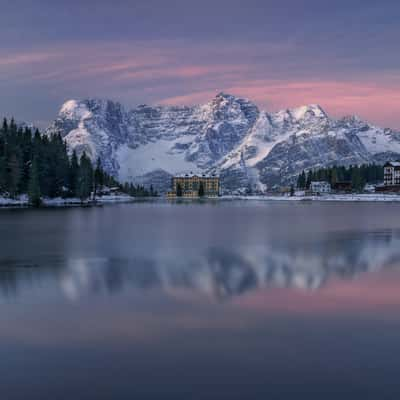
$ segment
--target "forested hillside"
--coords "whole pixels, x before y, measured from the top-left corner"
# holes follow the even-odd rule
[[[324,168],[316,170],[311,170],[307,172],[303,171],[298,177],[297,184],[297,188],[309,188],[312,181],[328,181],[333,186],[339,182],[351,182],[352,186],[355,190],[362,190],[367,183],[376,184],[383,181],[383,166],[375,164],[367,164],[358,166],[356,165],[347,167],[337,166],[330,168]]]
[[[59,197],[77,197],[84,201],[93,193],[104,187],[118,186],[123,191],[127,191],[131,194],[145,195],[149,192],[140,187],[126,186],[119,185],[116,180],[104,171],[99,160],[95,167],[84,152],[79,160],[74,151],[71,157],[68,156],[66,145],[60,135],[41,135],[38,130],[33,131],[28,127],[18,127],[14,120],[8,121],[4,118],[0,131],[0,195],[7,196],[14,198],[22,194],[28,194],[30,201],[33,205],[39,205],[42,197],[54,198]]]

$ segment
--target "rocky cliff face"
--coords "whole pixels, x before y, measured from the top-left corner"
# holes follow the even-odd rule
[[[207,104],[190,107],[166,107],[141,105],[132,110],[125,110],[119,103],[103,100],[68,101],[63,105],[57,118],[47,130],[48,134],[59,133],[64,137],[70,149],[81,153],[85,150],[93,160],[100,157],[106,170],[123,181],[131,181],[146,184],[155,180],[158,189],[165,190],[172,174],[187,172],[216,172],[220,174],[225,192],[264,191],[276,184],[292,182],[301,170],[336,165],[345,165],[372,162],[381,162],[400,156],[400,133],[370,125],[353,116],[338,120],[332,119],[317,104],[271,113],[260,111],[257,106],[248,100],[221,93]]]

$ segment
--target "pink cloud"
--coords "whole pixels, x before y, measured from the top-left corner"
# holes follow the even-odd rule
[[[300,76],[294,75],[300,65],[292,61],[293,71],[291,76],[288,65],[281,72],[277,66],[281,63],[285,66],[284,57],[297,54],[296,44],[290,42],[278,43],[255,43],[250,46],[243,43],[216,43],[212,46],[208,43],[190,45],[184,41],[152,41],[148,42],[118,43],[105,42],[85,43],[67,43],[55,48],[44,48],[33,51],[26,50],[16,54],[0,56],[0,65],[3,81],[15,86],[30,84],[40,85],[39,90],[50,90],[55,93],[66,93],[70,96],[96,96],[123,99],[128,103],[193,104],[207,102],[221,90],[255,101],[263,110],[272,111],[318,102],[330,115],[337,117],[354,113],[369,122],[400,129],[400,116],[398,112],[400,101],[400,77],[397,71],[374,72],[362,72],[352,79],[333,80],[322,64],[319,71],[310,71],[309,76],[319,76],[319,80],[307,78],[307,74]],[[275,60],[269,63],[265,59],[266,53]]]
[[[220,75],[225,79],[227,74],[244,72],[245,68],[241,66],[215,65],[206,65],[202,66],[196,65],[185,65],[187,66],[166,67],[168,66],[150,67],[144,69],[133,71],[127,71],[114,77],[115,80],[126,80],[149,79],[177,78],[184,79],[189,79],[201,77],[211,76],[215,77],[216,74]]]
[[[156,102],[158,104],[169,105],[180,105],[185,104],[189,105],[198,104],[208,101],[218,93],[218,89],[214,90],[201,91],[192,93],[184,95],[166,98]]]
[[[55,57],[57,54],[53,52],[33,52],[31,53],[21,53],[10,55],[0,55],[0,67],[12,67],[41,62],[43,62]]]
[[[195,104],[210,100],[211,96],[222,89],[227,92],[248,98],[256,103],[263,109],[270,111],[275,111],[307,104],[319,104],[330,114],[336,117],[352,114],[358,115],[367,120],[384,126],[389,125],[396,128],[400,128],[399,110],[400,98],[400,85],[390,85],[385,82],[367,82],[357,81],[353,82],[317,81],[289,81],[249,80],[245,79],[231,85],[213,90],[200,91],[174,97],[162,99],[159,103],[166,104]]]

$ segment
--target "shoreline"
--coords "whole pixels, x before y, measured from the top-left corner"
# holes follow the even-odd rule
[[[87,200],[82,202],[80,199],[74,198],[62,199],[64,198],[44,199],[41,208],[84,207],[97,207],[109,204],[113,204],[130,203],[140,201],[148,201],[155,200],[165,202],[174,202],[229,201],[254,201],[277,202],[373,202],[400,203],[400,195],[394,194],[329,194],[331,195],[309,196],[291,196],[257,195],[253,196],[237,195],[226,195],[218,197],[190,198],[175,198],[173,199],[164,197],[150,198],[134,197],[126,195],[104,196],[98,198],[94,201]],[[4,198],[0,196],[0,209],[21,208],[36,208],[29,204],[27,196],[22,196],[17,199]]]
[[[80,199],[76,198],[63,198],[43,199],[42,204],[39,208],[73,207],[95,207],[102,206],[106,204],[127,203],[136,201],[140,198],[126,195],[117,195],[113,196],[103,196],[98,198],[94,201],[90,200],[81,201]],[[36,208],[29,204],[29,201],[26,195],[23,195],[16,199],[5,198],[0,196],[0,209],[21,208]]]
[[[232,200],[252,200],[263,201],[304,202],[400,202],[400,195],[394,194],[329,194],[331,195],[309,196],[276,196],[270,195],[248,196],[223,196],[219,199]]]

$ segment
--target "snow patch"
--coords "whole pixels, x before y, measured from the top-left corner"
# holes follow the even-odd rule
[[[185,158],[185,152],[181,152],[177,151],[177,145],[190,143],[193,139],[187,136],[184,140],[180,139],[172,140],[160,140],[156,142],[148,143],[136,149],[132,149],[126,145],[121,146],[116,153],[117,160],[120,166],[119,175],[119,181],[124,182],[133,181],[135,177],[143,175],[156,170],[165,170],[172,174],[182,173],[188,171],[198,172],[198,168],[194,162],[187,161]]]

